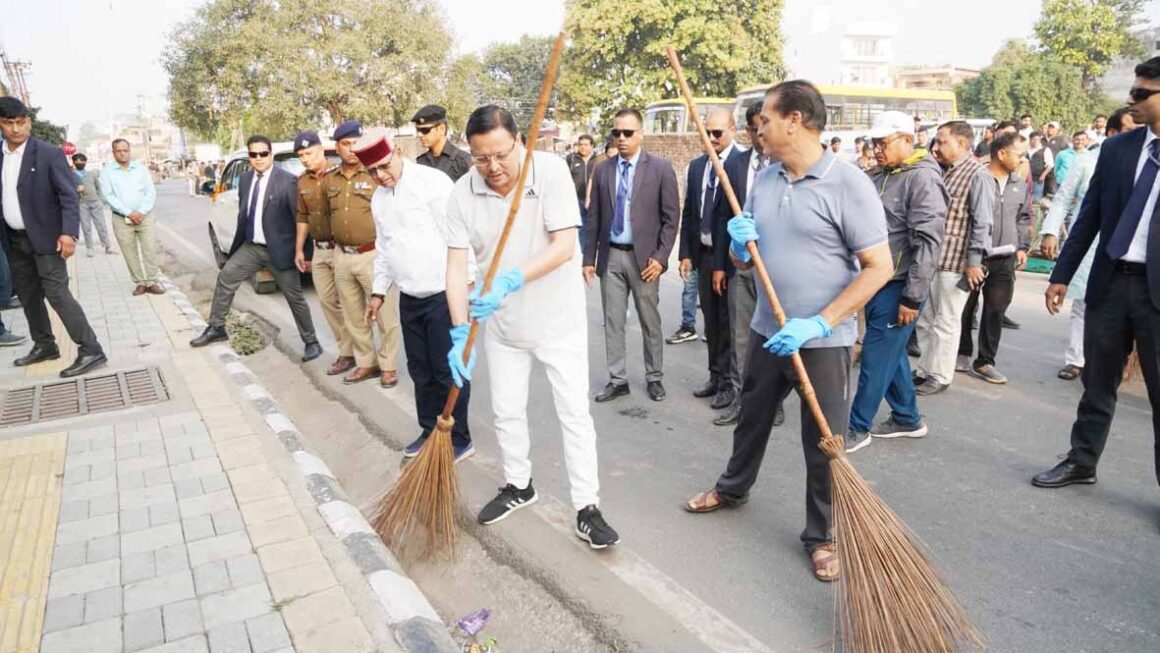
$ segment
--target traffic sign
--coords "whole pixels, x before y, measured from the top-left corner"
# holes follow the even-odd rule
[[[61,145],[63,151],[66,156],[71,157],[77,153],[77,149],[75,144],[71,142],[65,141]]]

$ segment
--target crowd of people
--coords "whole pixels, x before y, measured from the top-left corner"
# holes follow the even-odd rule
[[[685,288],[680,328],[667,343],[694,342],[697,304],[703,316],[708,378],[687,391],[719,410],[714,425],[734,425],[732,450],[717,482],[685,503],[686,511],[702,513],[745,503],[758,475],[771,429],[785,420],[783,403],[799,382],[790,357],[800,353],[827,421],[852,453],[878,439],[923,437],[929,432],[917,401],[947,391],[957,371],[1000,385],[999,348],[1017,277],[1034,245],[1056,262],[1045,302],[1052,313],[1071,297],[1071,339],[1059,378],[1083,378],[1084,388],[1067,460],[1032,479],[1040,488],[1095,482],[1095,466],[1106,439],[1125,360],[1135,344],[1154,407],[1160,392],[1157,357],[1160,268],[1147,265],[1160,182],[1160,57],[1140,64],[1127,106],[1066,139],[1054,121],[1037,130],[1030,115],[996,124],[981,137],[963,120],[949,120],[930,133],[915,117],[891,110],[877,115],[852,161],[841,154],[841,141],[821,142],[827,112],[819,89],[802,79],[777,84],[744,113],[748,149],[739,144],[733,113],[713,110],[704,125],[727,179],[719,179],[706,153],[687,166],[683,201],[673,164],[645,148],[641,113],[629,107],[616,112],[602,158],[591,135],[582,136],[567,159],[539,150],[528,155],[512,115],[499,105],[480,106],[466,120],[466,152],[450,143],[445,109],[426,105],[411,118],[426,151],[414,161],[403,156],[390,132],[347,120],[331,134],[341,163],[330,167],[318,132],[301,131],[292,145],[305,170],[298,178],[275,165],[271,139],[253,134],[246,142],[251,169],[240,177],[235,236],[217,280],[207,328],[190,342],[195,348],[228,339],[224,322],[239,285],[262,267],[271,270],[295,318],[307,362],[323,355],[302,290],[300,274],[310,273],[338,349],[326,372],[349,384],[375,379],[386,389],[399,383],[395,363],[401,340],[414,390],[419,436],[403,450],[415,457],[433,430],[451,384],[462,387],[452,437],[456,463],[475,453],[467,415],[476,354],[465,357],[470,321],[481,321],[495,434],[501,449],[505,484],[477,517],[492,525],[538,500],[533,486],[527,406],[533,360],[545,367],[563,437],[577,536],[599,549],[621,540],[600,511],[596,433],[588,401],[610,402],[630,394],[627,316],[631,297],[642,335],[645,392],[651,401],[665,401],[659,286],[674,249]],[[16,99],[3,97],[1,105],[4,242],[35,344],[17,366],[59,355],[46,321],[45,299],[57,310],[82,354],[65,376],[102,364],[105,357],[68,289],[64,264],[83,226],[90,256],[96,242],[113,254],[99,202],[112,208],[114,231],[139,292],[159,292],[151,223],[154,195],[147,171],[130,160],[128,142],[113,142],[115,161],[96,175],[79,159],[75,178],[57,148],[27,137],[28,112]],[[833,548],[829,473],[813,414],[803,410],[800,432],[807,471],[805,546],[817,579],[830,582],[841,574]],[[608,382],[590,398],[585,285],[599,284]],[[780,326],[755,274],[748,244],[755,243],[789,320]],[[505,250],[496,247],[524,161],[531,163]],[[20,171],[21,157],[37,157],[46,172],[32,180]],[[482,275],[495,264],[498,273],[485,293]],[[745,206],[736,216],[722,184]],[[873,422],[884,399],[891,410],[885,421]]]

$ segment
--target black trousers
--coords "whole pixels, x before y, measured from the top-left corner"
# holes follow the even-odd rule
[[[715,490],[728,503],[740,503],[748,500],[748,492],[757,479],[771,432],[775,412],[790,392],[797,389],[797,378],[790,358],[777,356],[766,351],[761,346],[767,338],[751,331],[741,395],[740,416],[734,432],[732,453],[725,472],[718,479]],[[801,419],[801,440],[806,466],[806,525],[801,535],[802,544],[812,553],[818,546],[831,542],[831,481],[827,458],[818,446],[821,436],[818,426],[803,400]],[[852,347],[800,349],[802,358],[829,426],[837,434],[845,434],[848,428]]]
[[[1160,354],[1160,312],[1151,304],[1146,277],[1142,274],[1133,275],[1116,271],[1106,294],[1098,304],[1086,306],[1084,333],[1084,350],[1086,363],[1081,375],[1084,390],[1072,429],[1069,459],[1081,467],[1095,469],[1106,443],[1117,403],[1117,394],[1128,355],[1135,343],[1152,410],[1155,461],[1157,480],[1160,484]]]
[[[990,258],[984,264],[987,275],[981,290],[972,291],[963,310],[961,328],[959,355],[970,357],[973,353],[971,322],[977,308],[980,293],[983,299],[982,315],[979,321],[978,354],[973,364],[976,368],[986,364],[994,365],[1002,333],[1003,319],[1013,297],[1016,261],[1015,255]]]
[[[429,435],[436,425],[436,418],[440,414],[453,383],[447,357],[452,345],[449,331],[452,325],[445,293],[419,298],[399,292],[399,312],[408,372],[415,386],[416,410],[423,437]],[[452,414],[455,421],[452,434],[455,447],[464,447],[471,441],[468,423],[468,407],[470,395],[470,383],[465,383],[460,392],[458,401]]]
[[[26,232],[13,230],[5,225],[9,246],[8,257],[15,294],[20,298],[29,327],[31,337],[36,344],[48,347],[57,347],[45,300],[58,315],[70,337],[77,346],[79,355],[94,355],[102,352],[102,348],[81,307],[69,290],[67,264],[57,253],[45,255],[37,254],[27,236]]]
[[[243,283],[264,267],[270,270],[290,309],[301,339],[306,344],[317,343],[310,310],[302,292],[300,275],[296,266],[282,271],[273,268],[267,247],[246,241],[229,258],[217,277],[208,325],[220,328],[224,326],[236,292]]]
[[[737,371],[734,363],[731,346],[732,337],[728,294],[718,295],[712,289],[712,249],[702,245],[698,267],[698,292],[704,320],[708,357],[708,367],[710,374],[710,381],[718,385],[719,391],[732,391]]]

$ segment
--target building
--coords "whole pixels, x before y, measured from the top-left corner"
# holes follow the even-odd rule
[[[1160,26],[1142,30],[1139,34],[1139,38],[1143,42],[1145,55],[1139,59],[1117,58],[1099,80],[1100,85],[1105,94],[1118,101],[1126,102],[1128,91],[1132,86],[1135,78],[1134,69],[1140,62],[1160,55]]]
[[[937,67],[915,66],[901,67],[895,70],[893,75],[894,81],[893,85],[897,88],[910,89],[949,90],[961,83],[979,76],[980,70],[947,65]]]
[[[851,23],[847,28],[841,42],[840,85],[883,88],[891,87],[892,83],[891,70],[894,63],[893,39],[897,32],[896,24],[882,22]]]

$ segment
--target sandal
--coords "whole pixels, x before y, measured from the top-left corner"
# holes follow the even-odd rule
[[[717,510],[725,505],[725,503],[714,488],[708,491],[700,492],[695,495],[684,504],[684,509],[689,512],[696,513],[705,513]]]
[[[833,544],[825,544],[818,547],[810,554],[812,566],[815,576],[819,581],[826,582],[832,582],[838,579],[840,572],[838,564],[838,558],[833,548]]]
[[[1083,368],[1069,364],[1062,369],[1057,374],[1058,378],[1069,381],[1074,380],[1080,376]]]

